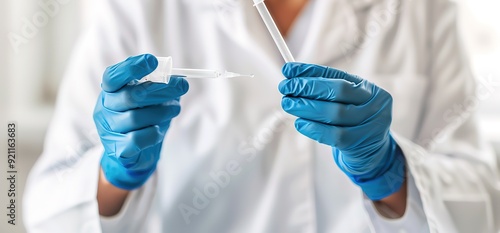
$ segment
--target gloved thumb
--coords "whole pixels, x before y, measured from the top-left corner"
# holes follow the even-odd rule
[[[138,56],[130,57],[124,61],[112,66],[108,67],[104,72],[101,86],[104,91],[109,92],[114,92],[120,89],[131,81],[140,79],[154,71],[158,65],[158,61],[154,55],[148,54],[144,54]]]

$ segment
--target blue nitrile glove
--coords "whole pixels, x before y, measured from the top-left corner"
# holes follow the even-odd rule
[[[178,77],[172,78],[168,84],[147,82],[141,83],[131,81],[138,80],[152,72],[158,65],[157,59],[152,55],[147,54],[129,58],[118,64],[108,67],[104,73],[101,87],[102,91],[98,99],[94,112],[94,121],[105,151],[101,161],[101,166],[105,176],[110,183],[119,188],[129,190],[141,187],[154,171],[156,167],[164,137],[169,127],[171,119],[178,115],[180,111],[179,98],[188,91],[189,86],[185,79]]]
[[[297,63],[286,63],[281,71],[287,79],[280,83],[279,90],[284,96],[282,100],[282,106],[285,111],[298,117],[294,125],[298,131],[308,137],[319,142],[333,147],[334,160],[343,172],[356,184],[360,186],[369,199],[379,200],[399,190],[404,180],[405,174],[404,158],[400,149],[390,134],[390,129],[392,110],[392,98],[390,94],[378,86],[359,77],[333,68],[317,65]]]

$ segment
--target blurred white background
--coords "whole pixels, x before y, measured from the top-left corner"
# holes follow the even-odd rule
[[[18,157],[17,166],[20,173],[18,188],[18,202],[20,202],[25,180],[28,172],[37,157],[41,153],[44,135],[52,113],[59,82],[62,76],[74,43],[88,19],[92,17],[93,11],[89,10],[94,0],[79,1],[75,0],[38,0],[34,1],[22,0],[1,0],[0,15],[0,76],[1,80],[0,89],[0,129],[5,132],[7,121],[14,121],[18,123]],[[460,24],[462,28],[463,36],[470,53],[470,57],[474,71],[478,77],[495,79],[500,83],[500,13],[500,0],[457,0],[460,4]],[[486,138],[499,149],[500,141],[500,95],[500,86],[497,86],[489,97],[485,98],[478,107],[481,127]],[[40,18],[36,30],[28,33],[29,37],[18,46],[12,46],[9,40],[9,33],[22,34],[27,20],[32,21],[43,9],[38,2],[55,2],[60,8],[46,19]],[[23,233],[20,204],[17,208],[17,224],[14,228],[6,224],[7,220],[5,214],[6,192],[0,191],[0,198],[0,232]],[[2,156],[0,171],[0,190],[5,190],[6,184],[4,177],[6,166]],[[0,147],[4,152],[5,136],[2,132]]]

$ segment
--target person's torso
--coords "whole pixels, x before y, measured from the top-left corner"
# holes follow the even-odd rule
[[[283,112],[280,105],[282,96],[277,89],[278,83],[284,78],[281,74],[282,59],[250,0],[176,0],[157,4],[156,13],[148,16],[157,23],[148,28],[154,35],[144,48],[152,50],[157,56],[173,56],[174,67],[220,69],[246,74],[255,74],[254,78],[219,80],[189,80],[190,92],[181,100],[182,110],[178,118],[174,119],[163,146],[161,162],[158,169],[159,179],[157,195],[150,213],[147,232],[312,232],[369,232],[369,220],[363,209],[362,194],[334,164],[330,148],[310,140],[295,130],[292,117]],[[297,61],[332,66],[356,74],[377,84],[389,91],[394,96],[393,131],[408,138],[414,137],[427,85],[424,34],[412,27],[413,16],[403,16],[400,12],[407,9],[404,2],[395,6],[385,1],[365,1],[364,5],[349,1],[313,0],[296,21],[287,39]]]

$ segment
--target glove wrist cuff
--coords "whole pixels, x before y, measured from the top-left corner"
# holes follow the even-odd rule
[[[104,175],[109,183],[118,188],[131,191],[140,187],[144,184],[154,171],[155,169],[151,169],[144,171],[138,172],[132,171],[127,169],[121,165],[116,161],[106,155],[101,158],[101,167],[103,171]]]
[[[357,176],[350,176],[350,179],[361,188],[368,198],[372,200],[379,200],[391,195],[399,190],[404,182],[405,178],[405,172],[406,168],[405,159],[403,154],[398,145],[394,142],[392,146],[394,146],[394,158],[391,163],[389,167],[385,172],[378,176],[372,179],[362,179]]]

